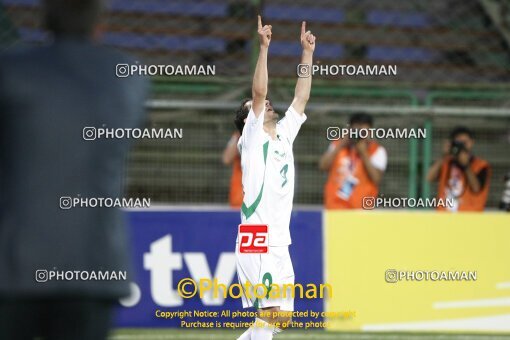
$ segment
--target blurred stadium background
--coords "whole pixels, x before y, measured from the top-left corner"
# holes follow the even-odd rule
[[[504,174],[510,170],[510,105],[508,81],[510,77],[510,2],[503,0],[359,0],[293,0],[253,1],[199,0],[195,1],[167,0],[112,0],[107,15],[103,42],[136,55],[145,63],[170,64],[216,64],[216,77],[169,77],[154,79],[152,98],[148,103],[151,126],[183,128],[183,140],[140,141],[131,156],[127,179],[129,195],[151,197],[153,201],[169,203],[223,203],[227,201],[230,170],[221,164],[221,152],[234,129],[231,117],[240,100],[249,94],[254,57],[254,19],[256,12],[275,27],[270,53],[270,96],[280,110],[285,109],[292,99],[300,50],[297,34],[300,20],[306,20],[319,39],[315,62],[327,64],[398,64],[398,77],[339,77],[315,79],[308,113],[311,118],[303,128],[295,147],[298,175],[296,204],[322,204],[322,187],[327,176],[317,170],[317,160],[327,146],[326,127],[344,125],[348,114],[359,110],[374,113],[376,126],[423,127],[429,131],[427,140],[381,140],[389,154],[389,164],[380,192],[386,196],[430,197],[436,189],[423,180],[425,169],[439,154],[442,141],[454,125],[463,124],[475,130],[477,141],[475,152],[494,165],[488,208],[496,208],[500,199]],[[0,18],[0,38],[4,49],[21,44],[36,44],[47,40],[39,19],[39,0],[3,0]]]
[[[388,150],[389,164],[379,192],[386,197],[434,197],[436,188],[425,181],[426,169],[440,154],[442,143],[454,126],[461,124],[473,129],[476,135],[475,153],[491,162],[493,172],[487,208],[497,209],[504,186],[503,177],[510,169],[510,1],[504,0],[248,0],[111,0],[106,15],[103,43],[131,53],[147,64],[216,64],[216,75],[209,77],[154,77],[151,99],[147,103],[150,127],[183,128],[183,140],[140,140],[130,155],[126,184],[129,195],[136,197],[150,197],[153,203],[177,205],[227,204],[231,169],[221,163],[221,153],[234,130],[233,117],[241,99],[249,95],[256,51],[255,14],[261,13],[265,22],[274,25],[269,59],[270,95],[277,108],[283,111],[292,100],[300,51],[298,37],[300,20],[305,20],[318,39],[314,62],[325,64],[398,64],[398,77],[315,77],[307,113],[309,118],[295,144],[297,175],[295,202],[300,205],[321,205],[326,174],[319,172],[317,162],[328,145],[326,127],[345,125],[350,112],[364,111],[373,114],[378,127],[419,127],[428,129],[427,139],[418,140],[383,140],[379,142]],[[40,0],[2,0],[0,10],[0,43],[3,50],[27,44],[42,44],[48,39],[39,19]],[[167,333],[126,330],[116,334],[115,339],[220,339],[232,337],[230,333],[217,332],[214,336],[198,331],[182,334],[177,331]],[[322,334],[324,339],[407,339],[436,338],[430,335],[390,334],[355,335],[345,332],[341,336]],[[319,335],[288,332],[282,339],[314,338]],[[448,335],[441,335],[442,339],[454,339]],[[485,337],[459,336],[463,339]]]

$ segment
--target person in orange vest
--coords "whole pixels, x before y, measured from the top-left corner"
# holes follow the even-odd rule
[[[446,142],[443,148],[443,156],[439,159],[431,166],[427,175],[427,180],[431,182],[438,181],[438,199],[448,200],[453,201],[453,205],[438,206],[438,210],[447,211],[483,211],[487,200],[489,188],[489,183],[491,175],[491,168],[488,162],[474,155],[472,151],[474,144],[474,135],[472,131],[466,127],[460,126],[454,129],[450,135],[450,140]]]
[[[327,150],[322,156],[319,162],[320,170],[330,172],[324,190],[324,204],[326,209],[362,209],[364,197],[377,197],[380,183],[387,166],[387,151],[375,141],[370,139],[351,139],[347,136],[331,142]],[[368,129],[373,126],[373,119],[371,115],[364,113],[356,113],[351,116],[349,121],[350,129],[355,130]]]
[[[230,181],[229,199],[229,203],[231,207],[236,208],[241,208],[243,200],[242,175],[241,165],[241,161],[239,153],[237,148],[237,144],[241,134],[237,131],[233,133],[223,152],[222,161],[225,166],[231,166],[232,170],[232,173]]]

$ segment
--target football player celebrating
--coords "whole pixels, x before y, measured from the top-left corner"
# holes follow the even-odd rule
[[[242,224],[267,225],[268,253],[241,253],[239,247],[243,239],[239,234],[236,249],[238,279],[243,287],[263,284],[269,289],[272,284],[281,287],[285,284],[293,285],[295,276],[288,248],[291,243],[289,226],[293,202],[295,173],[293,151],[293,143],[301,126],[307,118],[304,111],[310,95],[312,76],[298,78],[293,102],[284,115],[275,112],[271,102],[267,99],[268,83],[267,57],[272,33],[272,25],[262,25],[262,18],[258,15],[258,33],[260,44],[260,49],[253,79],[251,99],[245,99],[237,112],[235,121],[238,128],[242,133],[238,143],[241,159],[244,199],[241,210]],[[263,298],[255,298],[255,294],[247,292],[243,295],[243,308],[254,307],[258,309],[258,317],[254,325],[238,338],[242,340],[261,340],[270,339],[289,323],[294,306],[293,292],[273,298],[268,294]],[[310,31],[306,31],[306,23],[302,22],[300,40],[303,48],[300,67],[304,64],[311,68],[316,38]]]

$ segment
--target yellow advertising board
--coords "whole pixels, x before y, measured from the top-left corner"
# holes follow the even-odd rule
[[[326,211],[324,216],[326,273],[325,281],[334,287],[333,297],[326,301],[326,311],[330,312],[350,310],[356,312],[355,317],[348,319],[327,319],[329,330],[404,331],[500,332],[510,333],[510,215],[501,213],[462,213],[456,214],[429,212],[364,211]]]

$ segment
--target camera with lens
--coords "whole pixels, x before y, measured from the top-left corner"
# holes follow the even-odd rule
[[[455,141],[455,140],[451,142],[450,153],[452,156],[457,157],[460,153],[461,151],[466,150],[467,150],[464,143],[459,141]]]
[[[351,138],[350,139],[353,145],[354,144],[355,144],[363,140],[359,135],[360,134],[353,134]]]
[[[354,145],[363,140],[365,139],[361,137],[360,134],[366,131],[361,131],[364,129],[357,127],[359,128],[356,128],[350,127],[351,131],[349,138],[352,144]]]

